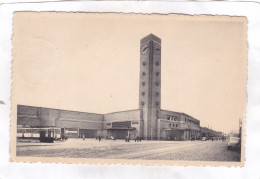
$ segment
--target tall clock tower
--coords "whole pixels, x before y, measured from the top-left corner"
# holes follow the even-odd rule
[[[157,133],[156,135],[157,127],[158,111],[160,110],[161,102],[161,39],[152,34],[151,34],[141,39],[140,52],[140,73],[139,96],[139,107],[143,113],[143,135],[144,139],[152,139],[150,140],[156,139]]]

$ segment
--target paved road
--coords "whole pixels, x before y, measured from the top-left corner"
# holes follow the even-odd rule
[[[100,142],[94,139],[87,139],[84,141],[81,139],[70,139],[64,142],[58,142],[50,144],[46,143],[17,143],[17,156],[26,156],[49,157],[58,157],[81,158],[99,158],[122,159],[133,159],[156,160],[178,160],[201,161],[240,161],[240,153],[236,151],[227,150],[227,143],[220,141],[152,141],[148,141],[136,142],[132,141],[128,143],[122,140],[113,141],[109,140],[103,140]]]

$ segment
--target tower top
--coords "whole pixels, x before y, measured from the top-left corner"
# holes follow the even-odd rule
[[[141,44],[142,44],[148,41],[152,40],[160,44],[161,44],[161,39],[158,37],[152,34],[150,34],[141,39]]]

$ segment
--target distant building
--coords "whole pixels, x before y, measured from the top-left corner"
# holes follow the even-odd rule
[[[18,129],[26,128],[57,128],[62,130],[67,137],[82,137],[83,135],[86,137],[95,137],[99,135],[124,139],[130,132],[130,138],[141,137],[148,140],[190,140],[192,137],[197,138],[201,135],[200,128],[200,121],[187,114],[164,110],[161,109],[161,39],[152,34],[151,34],[141,39],[140,56],[140,71],[139,94],[139,109],[105,114],[96,114],[84,112],[80,112],[29,106],[19,105],[17,107],[17,123]]]
[[[206,127],[201,127],[201,136],[204,137],[210,138],[215,137],[216,138],[220,138],[224,137],[224,134],[221,132],[210,129]]]

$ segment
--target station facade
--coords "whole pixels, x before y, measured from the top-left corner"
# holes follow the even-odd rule
[[[140,40],[140,70],[139,93],[139,109],[103,114],[97,114],[48,108],[17,105],[17,125],[20,132],[23,129],[40,128],[57,128],[59,132],[54,131],[51,135],[56,136],[62,133],[67,137],[92,137],[103,136],[112,137],[119,139],[124,139],[128,135],[132,139],[139,137],[148,140],[187,140],[200,137],[200,121],[187,114],[172,111],[162,110],[161,107],[161,39],[152,34],[151,34]],[[17,131],[17,136],[24,135]]]

